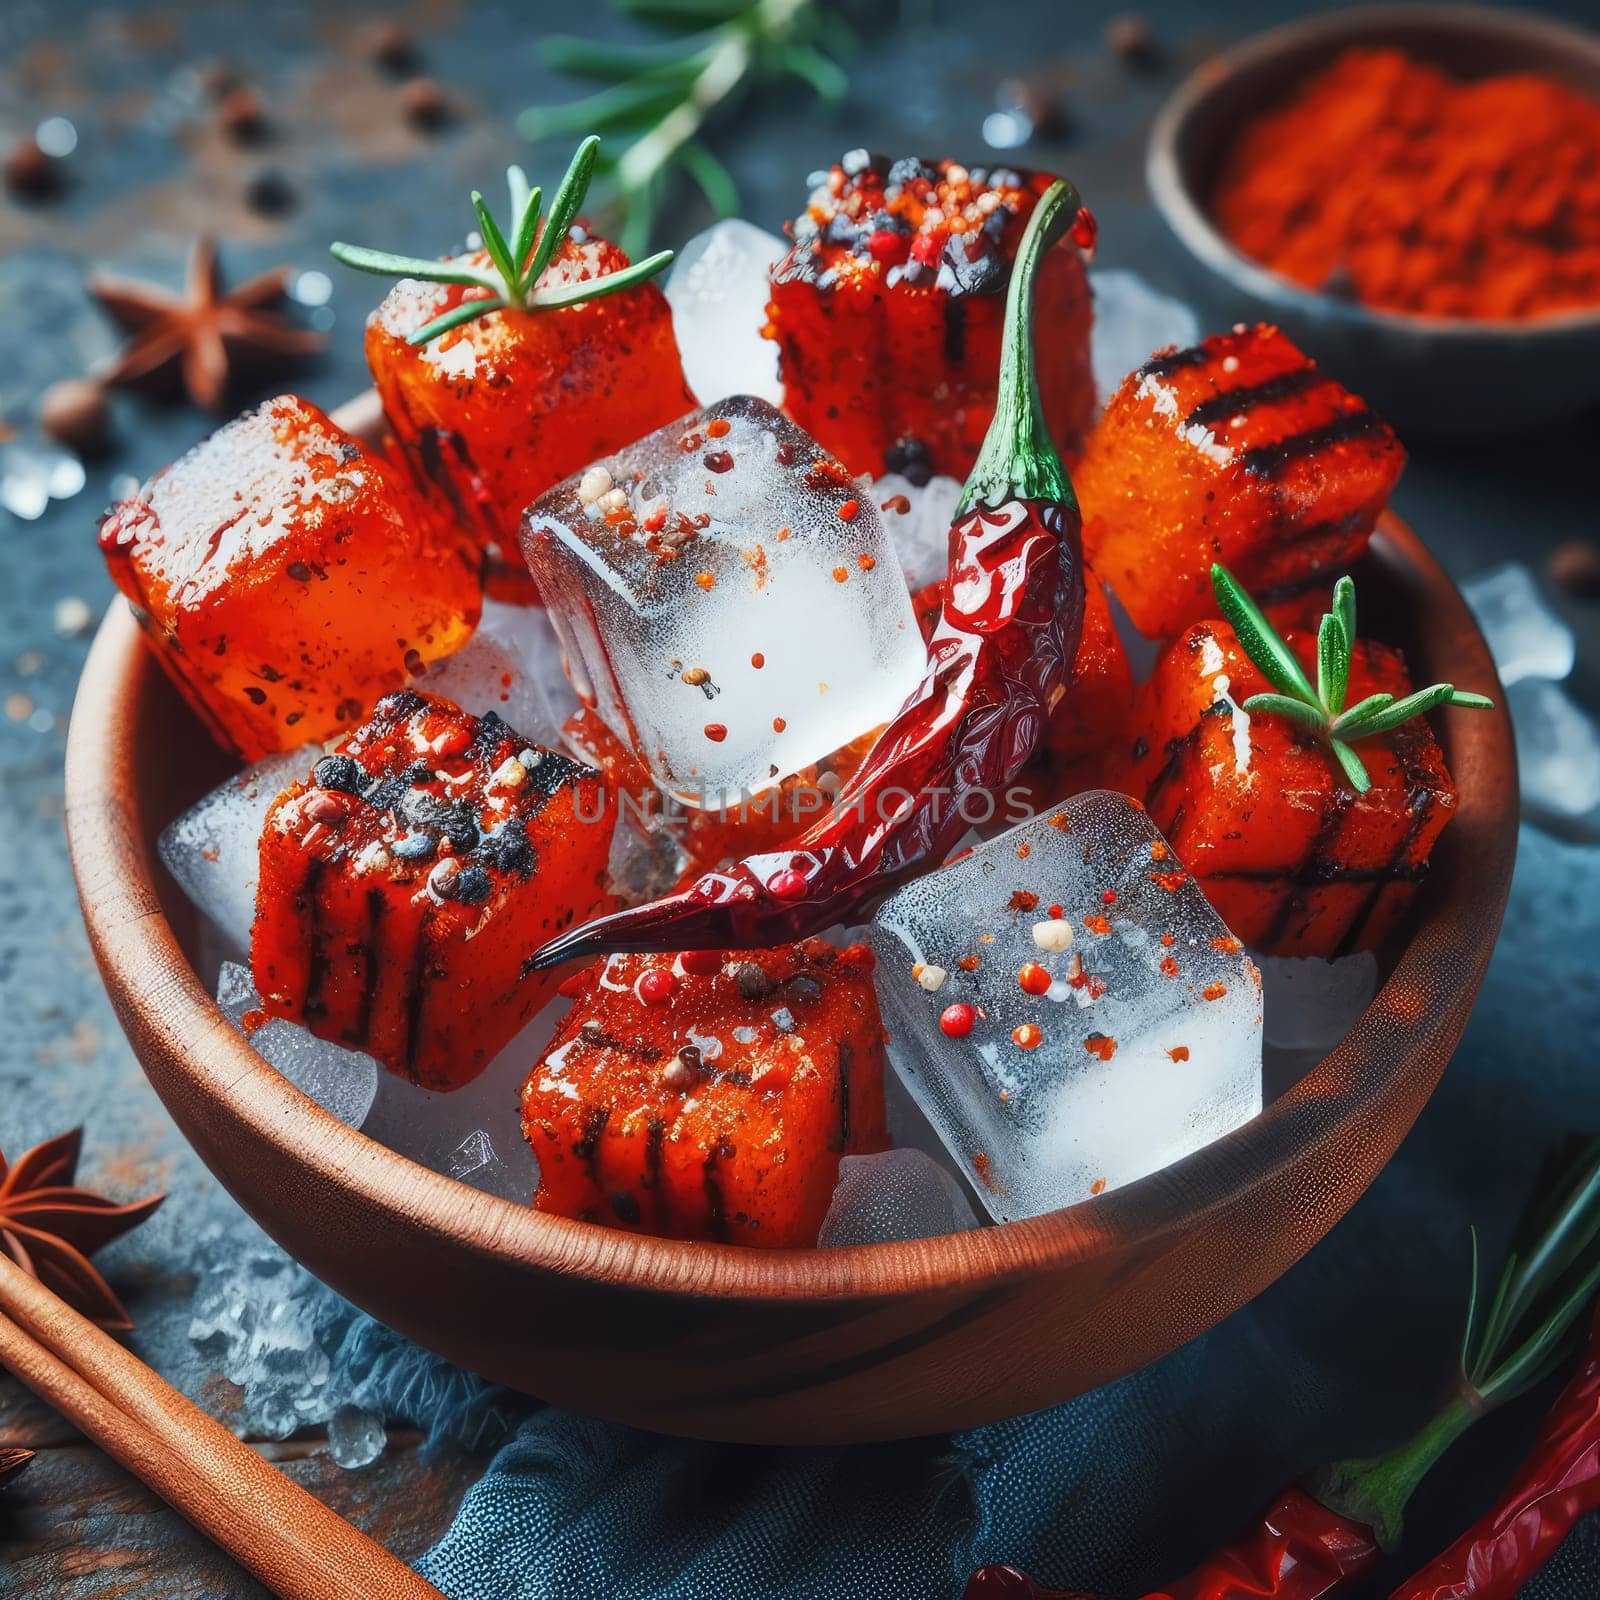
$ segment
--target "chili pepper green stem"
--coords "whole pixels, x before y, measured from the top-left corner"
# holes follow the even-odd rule
[[[1306,1482],[1306,1489],[1331,1510],[1369,1527],[1383,1549],[1391,1549],[1402,1536],[1405,1506],[1424,1477],[1451,1446],[1485,1412],[1484,1404],[1459,1394],[1444,1405],[1419,1431],[1395,1450],[1379,1456],[1341,1461],[1323,1468]]]
[[[1054,502],[1076,509],[1076,495],[1047,425],[1038,384],[1034,327],[1035,281],[1047,252],[1077,219],[1083,205],[1073,184],[1058,179],[1037,202],[1017,252],[1008,288],[995,412],[956,511],[959,517],[979,504],[995,507],[1011,500]]]

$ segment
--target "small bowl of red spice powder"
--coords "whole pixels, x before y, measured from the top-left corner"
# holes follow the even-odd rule
[[[1481,435],[1528,429],[1600,402],[1600,37],[1550,20],[1468,5],[1367,7],[1274,29],[1203,65],[1165,106],[1152,133],[1147,172],[1155,202],[1203,272],[1225,284],[1239,318],[1274,320],[1342,380],[1363,392],[1402,432]]]

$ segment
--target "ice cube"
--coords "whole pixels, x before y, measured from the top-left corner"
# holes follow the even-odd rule
[[[1461,591],[1484,632],[1503,684],[1508,687],[1527,678],[1561,681],[1570,675],[1575,663],[1574,634],[1545,601],[1535,576],[1524,564],[1512,562],[1479,573],[1461,585]]]
[[[693,805],[732,805],[835,751],[893,715],[923,674],[925,653],[902,577],[869,485],[851,480],[809,437],[760,399],[740,395],[692,415],[559,485],[530,508],[522,536],[531,567],[564,642],[570,669],[610,728],[638,750],[659,786]]]
[[[1264,1012],[1263,1039],[1268,1046],[1289,1050],[1317,1050],[1325,1053],[1335,1047],[1358,1021],[1378,989],[1378,966],[1373,952],[1365,951],[1337,959],[1255,956],[1262,975]]]
[[[327,1424],[328,1454],[338,1466],[347,1470],[360,1469],[377,1460],[386,1448],[387,1437],[382,1418],[373,1412],[352,1404],[345,1404],[335,1411]]]
[[[896,891],[879,910],[871,936],[886,1024],[903,1047],[890,1057],[987,1208],[1000,1220],[1031,1216],[1088,1198],[1165,1167],[1255,1117],[1262,1103],[1260,975],[1143,813],[1123,796],[1096,790],[1021,824],[966,856]],[[941,1013],[962,1003],[975,1009],[969,1035],[952,1038],[941,1025]]]
[[[444,1173],[482,1192],[529,1205],[538,1183],[538,1165],[521,1132],[519,1095],[522,1081],[550,1038],[564,1005],[552,1004],[535,1017],[474,1081],[450,1093],[436,1093],[387,1072],[381,1074],[376,1098],[362,1130],[392,1150],[435,1171]]]
[[[372,1057],[321,1039],[300,1025],[281,1018],[267,1019],[251,1029],[244,1021],[248,1013],[260,1011],[261,1001],[248,968],[230,961],[222,965],[217,992],[218,1005],[261,1056],[304,1093],[350,1127],[361,1127],[374,1101],[380,1069]]]
[[[898,474],[885,474],[873,482],[873,493],[913,595],[929,584],[943,580],[948,572],[950,530],[963,485],[953,478],[937,475],[919,487]],[[896,503],[902,497],[909,509],[901,513]]]
[[[820,1247],[835,1247],[936,1237],[975,1228],[979,1223],[963,1186],[949,1171],[919,1149],[893,1149],[879,1154],[843,1157],[833,1200],[817,1239]]]
[[[420,691],[441,697],[477,717],[492,709],[503,721],[534,743],[553,749],[561,748],[561,725],[579,703],[563,672],[560,643],[543,608],[485,600],[478,628],[463,649],[436,663],[412,682]]]
[[[673,314],[674,330],[690,389],[703,403],[730,394],[752,394],[777,405],[783,400],[776,343],[761,337],[767,314],[769,268],[789,250],[788,240],[738,219],[722,220],[689,240],[678,252],[665,292]]]
[[[1106,269],[1090,274],[1094,301],[1094,318],[1091,336],[1091,359],[1099,405],[1103,405],[1130,372],[1147,361],[1153,353],[1169,346],[1187,348],[1198,343],[1201,333],[1196,315],[1187,305],[1155,290],[1138,274],[1124,269]]]
[[[1529,810],[1565,825],[1583,824],[1583,832],[1600,825],[1600,732],[1594,720],[1558,685],[1541,678],[1527,678],[1508,689],[1507,699],[1515,736],[1522,801]]]
[[[259,838],[265,817],[277,795],[290,783],[307,776],[320,752],[315,745],[265,758],[217,787],[171,824],[160,835],[158,847],[164,865],[199,910],[209,918],[234,952],[248,952],[259,870]]]

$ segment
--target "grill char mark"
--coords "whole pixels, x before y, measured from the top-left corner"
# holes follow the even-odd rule
[[[1280,477],[1295,460],[1311,456],[1332,445],[1384,433],[1386,425],[1368,408],[1343,415],[1331,422],[1268,444],[1247,449],[1238,457],[1241,468],[1252,475],[1270,480]]]
[[[1294,397],[1329,380],[1315,366],[1307,365],[1281,374],[1256,384],[1225,390],[1197,404],[1184,418],[1185,426],[1206,426],[1248,413],[1256,408]]]

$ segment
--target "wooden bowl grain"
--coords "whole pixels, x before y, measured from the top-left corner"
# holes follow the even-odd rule
[[[267,1065],[223,1017],[185,954],[195,920],[156,856],[158,830],[220,776],[223,763],[160,670],[120,601],[101,625],[78,692],[67,751],[67,827],[86,925],[109,992],[139,1060],[184,1134],[228,1190],[294,1257],[352,1301],[411,1338],[481,1375],[580,1411],[686,1436],[770,1444],[878,1440],[967,1427],[1059,1402],[1159,1357],[1242,1306],[1306,1252],[1346,1211],[1388,1160],[1429,1097],[1461,1033],[1495,941],[1511,877],[1518,813],[1513,745],[1507,716],[1446,711],[1437,721],[1462,796],[1391,977],[1346,1041],[1251,1124],[1166,1171],[1101,1198],[1035,1219],[925,1241],[824,1251],[765,1251],[640,1237],[521,1209],[422,1168],[335,1120]],[[1481,687],[1495,678],[1487,648],[1455,588],[1410,530],[1388,516],[1365,563],[1364,622],[1404,646],[1416,672]]]

